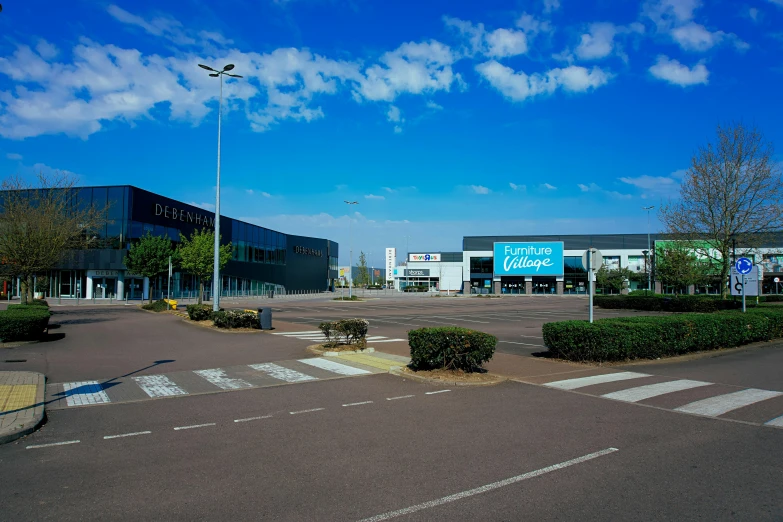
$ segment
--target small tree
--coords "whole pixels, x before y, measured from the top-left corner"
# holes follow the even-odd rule
[[[359,257],[359,263],[357,269],[357,275],[356,279],[355,284],[360,285],[366,285],[369,280],[369,273],[365,254],[362,250]]]
[[[618,293],[622,291],[626,280],[630,279],[631,272],[628,268],[608,269],[604,264],[596,273],[596,286],[603,288],[607,288],[618,292]]]
[[[214,272],[214,246],[215,236],[214,231],[204,229],[194,231],[190,238],[181,234],[178,252],[180,266],[184,271],[197,277],[199,281],[199,291],[198,304],[202,304],[202,299],[204,291],[204,281],[210,280]],[[222,271],[232,255],[232,244],[221,245],[219,255],[219,267]]]
[[[123,261],[128,270],[148,278],[152,281],[161,273],[167,272],[169,264],[169,259],[175,255],[175,251],[172,246],[171,240],[166,237],[160,237],[154,236],[148,231],[137,243],[132,245]],[[151,288],[149,295],[149,301],[152,302],[152,297],[153,293]]]
[[[693,250],[711,263],[722,282],[722,296],[726,296],[727,289],[725,285],[730,273],[731,255],[735,241],[746,251],[763,245],[764,233],[783,228],[783,183],[780,164],[776,162],[773,144],[765,140],[759,129],[745,127],[741,122],[725,126],[717,126],[716,141],[698,149],[680,187],[680,199],[663,206],[659,216],[668,233],[675,239],[691,241]]]
[[[55,268],[69,250],[87,248],[95,232],[105,226],[108,207],[101,208],[80,204],[75,186],[76,178],[68,174],[57,174],[49,176],[40,173],[32,183],[20,177],[12,177],[2,181],[0,200],[0,259],[3,275],[11,279],[19,277],[22,284],[20,295],[23,304],[33,297],[33,275],[43,274]]]
[[[657,248],[655,269],[657,279],[661,281],[663,285],[673,287],[675,295],[680,291],[686,290],[688,286],[700,284],[706,281],[710,274],[710,263],[706,260],[699,259],[694,251],[688,247],[688,243],[669,242]]]

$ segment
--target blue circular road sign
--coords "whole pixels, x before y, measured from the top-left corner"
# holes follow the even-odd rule
[[[737,259],[735,266],[738,273],[743,275],[747,275],[751,272],[753,268],[753,264],[750,258],[742,257]]]

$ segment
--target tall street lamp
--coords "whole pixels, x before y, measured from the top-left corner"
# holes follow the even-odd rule
[[[352,258],[352,218],[349,212],[349,269],[350,273],[349,284],[349,299],[352,299],[352,285],[353,281]],[[357,205],[359,201],[350,201],[344,200],[345,203],[349,205]]]
[[[409,265],[408,267],[409,259],[409,240],[411,236],[407,235],[403,237],[406,239],[406,258],[404,270],[405,272],[405,280],[406,284],[405,288],[409,287]]]
[[[198,64],[201,68],[211,72],[209,77],[220,77],[219,115],[218,120],[217,173],[216,194],[215,217],[214,263],[213,282],[213,311],[219,311],[220,289],[220,265],[219,261],[220,241],[220,169],[221,135],[222,103],[223,77],[227,76],[235,78],[242,78],[242,76],[228,73],[236,67],[232,64],[228,64],[220,71],[203,64]]]
[[[647,233],[648,239],[648,247],[647,249],[650,254],[652,254],[650,239],[650,211],[656,206],[648,206],[646,207],[642,207],[642,209],[647,211],[648,223],[648,229]],[[648,292],[651,292],[651,273],[647,273],[648,285]],[[645,257],[645,264],[647,264],[646,261],[646,254]]]

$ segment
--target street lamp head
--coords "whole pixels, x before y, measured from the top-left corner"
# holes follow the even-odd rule
[[[210,73],[209,76],[212,77],[218,77],[219,75],[219,73]]]
[[[235,78],[243,78],[243,76],[239,75],[231,74],[227,73],[223,73],[227,76]]]
[[[358,201],[350,201],[344,200],[345,203],[351,205],[358,204]]]
[[[198,66],[206,70],[213,71],[213,72],[217,72],[216,70],[206,65],[202,64],[198,64]]]
[[[226,64],[228,65],[224,66],[223,71],[229,71],[235,68],[234,64]]]
[[[643,210],[647,210],[648,211],[656,207],[653,205],[651,206],[642,207]]]

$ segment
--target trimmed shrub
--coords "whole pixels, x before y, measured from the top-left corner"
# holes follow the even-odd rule
[[[495,336],[485,333],[461,327],[433,327],[408,331],[408,338],[411,351],[411,360],[410,367],[415,370],[448,369],[470,372],[478,370],[484,362],[490,360],[494,353],[497,340]]]
[[[319,326],[319,328],[326,338],[328,344],[334,345],[339,344],[354,344],[363,347],[366,345],[366,337],[369,325],[369,321],[365,319],[354,318],[352,319],[347,319],[330,322],[322,322]]]
[[[201,304],[186,305],[186,311],[190,320],[195,321],[202,321],[210,319],[213,312],[211,305]]]
[[[772,295],[761,296],[760,299],[761,302],[783,302],[783,295],[772,294]]]
[[[49,310],[49,307],[47,305],[35,304],[11,304],[6,308],[9,310]]]
[[[224,311],[212,312],[211,317],[216,327],[228,329],[237,328],[242,328],[259,329],[260,327],[258,316],[251,312],[246,312],[242,310],[228,310]]]
[[[650,311],[675,312],[698,312],[709,313],[724,310],[733,310],[741,308],[741,301],[722,300],[718,298],[703,296],[678,296],[674,297],[661,295],[647,296],[594,296],[594,305],[609,309],[628,309]]]
[[[344,296],[333,298],[333,300],[344,301],[357,301],[361,299],[356,295],[351,295],[350,297],[348,296]]]
[[[29,340],[36,340],[40,338],[46,330],[48,326],[49,319],[51,315],[48,309],[42,306],[30,306],[19,308],[11,308],[0,313],[0,338],[3,342]]]
[[[402,290],[405,292],[428,292],[429,290],[429,286],[425,285],[410,285],[412,286],[407,286]]]
[[[154,302],[143,305],[142,306],[143,309],[152,311],[157,312],[162,312],[167,310],[169,306],[163,299],[161,299]]]
[[[768,340],[783,336],[783,311],[772,307],[758,307],[745,313],[730,311],[707,314],[688,314],[660,317],[633,317],[602,319],[591,324],[585,321],[567,321],[544,324],[542,329],[545,344],[552,356],[573,361],[618,361],[634,359],[651,359],[684,354],[689,352],[739,346],[753,342]]]

